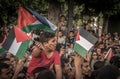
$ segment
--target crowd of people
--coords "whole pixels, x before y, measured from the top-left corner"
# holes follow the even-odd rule
[[[98,40],[97,42],[85,56],[81,56],[76,52],[75,52],[73,48],[74,48],[75,38],[78,31],[79,30],[74,29],[68,32],[67,33],[66,22],[64,16],[61,17],[62,21],[58,24],[58,29],[56,33],[57,34],[52,33],[42,30],[35,30],[31,33],[33,33],[35,37],[33,39],[36,41],[32,41],[32,43],[27,51],[22,59],[17,59],[19,58],[13,55],[8,51],[4,51],[6,52],[0,54],[0,79],[120,79],[120,36],[117,32],[113,33],[102,34],[101,36],[96,35],[93,29],[91,29],[88,25],[84,26],[86,30],[88,30],[91,34],[95,35]],[[4,27],[6,28],[1,28],[0,32],[1,36],[6,37],[7,37],[11,28],[7,27],[9,28]],[[113,54],[109,57],[105,56],[107,55],[109,51]]]

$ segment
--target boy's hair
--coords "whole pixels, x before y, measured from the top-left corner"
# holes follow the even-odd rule
[[[51,71],[46,69],[42,71],[41,71],[37,77],[36,79],[55,79],[55,74]]]
[[[100,69],[100,68],[104,66],[104,62],[102,61],[98,61],[94,63],[94,70]]]
[[[47,68],[40,67],[35,68],[32,72],[33,74],[38,73],[46,69]]]
[[[74,33],[74,31],[72,30],[68,33]]]
[[[52,38],[55,37],[55,34],[53,33],[42,30],[38,30],[40,31],[36,30],[37,32],[38,37],[36,38],[34,38],[34,40],[42,43],[47,42]],[[38,32],[39,32],[39,33],[38,34]]]
[[[2,73],[2,69],[10,68],[9,67],[9,65],[5,63],[0,63],[0,75]]]

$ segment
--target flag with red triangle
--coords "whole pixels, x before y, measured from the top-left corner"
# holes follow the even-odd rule
[[[30,40],[27,41],[17,42],[16,38],[19,38],[20,39],[24,38],[24,39],[28,39],[28,36],[26,36],[26,34],[23,33],[21,33],[21,30],[18,29],[17,27],[14,26],[14,28],[10,30],[9,35],[7,36],[7,38],[2,46],[3,48],[19,58],[20,58],[20,59],[23,58],[27,50],[29,47]],[[18,32],[16,34],[17,34],[23,37],[21,38],[15,35],[15,32]],[[27,38],[26,38],[27,37]]]

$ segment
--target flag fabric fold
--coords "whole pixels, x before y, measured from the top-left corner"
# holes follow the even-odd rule
[[[80,32],[79,30],[78,33],[76,37],[76,41],[74,45],[74,50],[79,54],[82,56],[83,56],[93,47],[91,46],[95,46],[93,45],[97,42],[97,38],[95,37],[83,28],[80,28]]]
[[[33,15],[43,24],[50,28],[54,31],[58,28],[52,23],[44,17],[37,13],[37,12],[30,10],[32,9],[26,8],[29,12]]]
[[[22,29],[22,28],[27,26],[28,25],[29,25],[35,22],[37,19],[34,17],[27,11],[21,6],[19,6],[18,16],[18,20],[17,23],[18,27]]]
[[[33,30],[39,30],[37,29],[45,30],[50,32],[54,32],[57,28],[57,27],[45,18],[37,13],[37,12],[31,10],[31,9],[20,6],[19,5],[20,9],[19,7],[18,21],[18,27],[22,29],[23,31],[28,33],[32,31]]]

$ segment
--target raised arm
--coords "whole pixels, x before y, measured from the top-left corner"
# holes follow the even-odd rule
[[[62,70],[60,65],[55,65],[56,77],[56,79],[62,79]]]
[[[32,48],[32,56],[35,57],[39,57],[41,52],[42,52],[43,47],[41,43],[37,42],[36,42],[34,46]]]
[[[81,59],[83,58],[78,55],[75,55],[74,61],[75,69],[75,79],[83,79],[81,66],[83,60]]]

